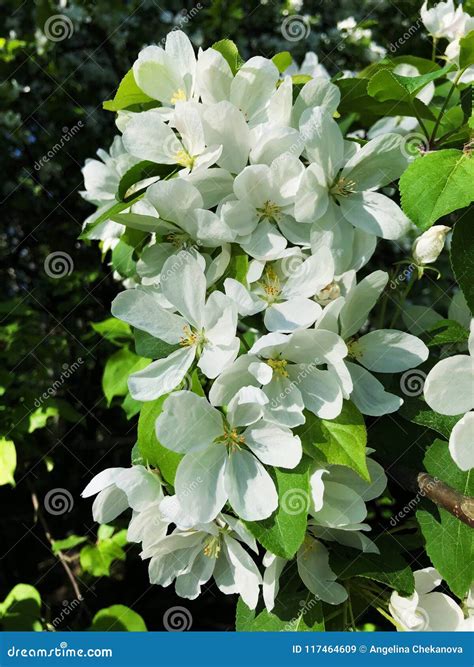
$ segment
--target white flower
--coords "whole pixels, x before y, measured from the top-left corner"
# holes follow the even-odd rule
[[[214,291],[206,301],[206,279],[203,269],[195,258],[183,251],[166,259],[160,275],[160,286],[164,297],[181,315],[165,310],[157,294],[152,291],[141,288],[124,291],[117,296],[112,304],[112,312],[114,316],[151,335],[170,344],[181,346],[167,357],[154,361],[143,370],[131,375],[129,379],[129,391],[136,400],[149,401],[169,392],[179,385],[198,355],[197,365],[207,377],[214,378],[236,358],[239,348],[239,340],[236,336],[237,312],[234,302],[220,292]]]
[[[192,45],[185,33],[179,30],[169,32],[166,39],[165,48],[158,46],[148,46],[141,51],[133,66],[134,77],[137,84],[148,96],[159,101],[165,106],[174,106],[177,102],[191,99],[194,94],[196,70],[196,59]]]
[[[159,110],[150,110],[134,114],[126,125],[123,135],[123,143],[130,154],[142,160],[147,160],[162,164],[174,164],[184,167],[186,171],[205,169],[216,163],[222,152],[222,145],[207,145],[201,118],[201,109],[197,102],[178,102],[170,124],[164,122]],[[179,134],[179,139],[171,126],[171,122]]]
[[[237,235],[236,241],[241,245],[242,249],[252,257],[269,260],[276,259],[287,246],[287,239],[298,243],[298,223],[294,220],[293,215],[296,193],[304,168],[299,159],[288,153],[273,161],[271,165],[252,165],[244,168],[235,179],[233,188],[235,199],[225,202],[220,209],[220,216]]]
[[[284,270],[288,263],[287,258],[265,266],[261,279],[255,283],[250,290],[234,279],[226,279],[224,285],[226,294],[236,302],[240,315],[247,316],[265,311],[264,320],[265,327],[270,331],[277,331],[285,333],[311,326],[321,312],[321,307],[311,298],[332,282],[334,275],[334,264],[331,253],[328,248],[322,247],[313,255],[307,258],[294,256],[291,260],[291,271]]]
[[[443,225],[435,225],[418,237],[415,241],[412,247],[412,252],[415,262],[420,265],[425,265],[435,262],[443,249],[446,235],[451,231],[451,228]]]
[[[185,454],[177,469],[175,481],[175,488],[180,506],[194,523],[208,522],[215,518],[228,500],[238,516],[247,520],[258,520],[268,517],[278,506],[278,498],[274,483],[263,464],[293,469],[302,457],[301,441],[289,429],[262,419],[264,405],[268,400],[262,392],[254,387],[241,388],[230,402],[226,416],[210,405],[206,399],[188,391],[174,393],[169,396],[156,423],[156,431],[159,441],[168,449]]]
[[[372,273],[348,291],[345,297],[340,297],[331,302],[323,311],[315,324],[316,330],[329,330],[339,334],[346,342],[349,360],[337,365],[335,369],[339,374],[341,386],[362,413],[373,416],[378,416],[397,411],[404,401],[397,396],[385,391],[383,386],[370,371],[385,373],[401,372],[417,366],[428,358],[429,351],[426,345],[415,336],[393,329],[385,329],[375,330],[359,337],[356,335],[365,324],[369,315],[388,282],[388,275],[380,270]]]
[[[382,467],[372,459],[366,458],[371,481],[367,482],[349,467],[338,465],[328,465],[324,467],[317,467],[310,476],[311,498],[310,513],[313,519],[311,523],[313,534],[319,538],[334,540],[342,544],[368,552],[378,553],[378,549],[372,541],[359,531],[370,531],[370,526],[362,522],[367,518],[367,509],[365,503],[380,496],[386,487],[387,479]]]
[[[298,552],[296,557],[298,573],[306,588],[318,599],[330,604],[337,605],[347,600],[347,590],[336,581],[336,576],[330,567],[328,550],[322,543],[308,534]],[[262,588],[265,605],[269,612],[273,609],[276,597],[279,591],[279,578],[285,566],[288,561],[267,551],[263,560],[265,568]]]
[[[415,582],[415,591],[410,597],[402,597],[396,592],[392,593],[389,605],[390,612],[397,624],[397,629],[404,631],[461,631],[465,629],[463,612],[456,602],[446,594],[432,591],[441,584],[442,578],[435,568],[428,567],[414,572]]]
[[[449,39],[456,38],[458,29],[462,26],[464,19],[464,13],[461,3],[456,9],[452,0],[448,0],[445,2],[440,2],[430,9],[428,9],[428,2],[425,0],[420,10],[421,17],[424,24],[430,35],[436,39],[445,37]]]
[[[98,494],[94,501],[92,509],[94,520],[100,523],[107,523],[112,521],[129,507],[138,513],[145,511],[150,507],[154,508],[158,517],[158,506],[163,498],[162,485],[157,475],[140,465],[136,465],[129,468],[112,468],[103,470],[92,479],[81,494],[83,498]],[[164,524],[160,524],[158,533],[162,529]],[[166,525],[163,531],[166,532]]]
[[[327,216],[332,221],[342,220],[370,234],[388,239],[397,239],[406,231],[409,221],[395,202],[375,190],[399,178],[407,165],[407,160],[401,149],[402,137],[397,134],[387,134],[374,138],[357,151],[355,143],[347,145],[336,122],[322,108],[313,108],[303,112],[300,123],[300,132],[305,138],[306,154],[311,163],[301,179],[295,206],[295,218],[299,221],[311,223]]]
[[[474,424],[474,366],[474,320],[471,320],[471,326],[469,340],[469,354],[463,354],[455,355],[440,361],[433,367],[426,378],[424,385],[424,397],[429,406],[436,412],[447,415],[457,415],[465,413],[451,431],[449,442],[449,450],[453,459],[461,470],[467,471],[474,467],[474,448],[472,435]]]
[[[210,402],[214,405],[225,405],[242,386],[252,385],[261,388],[268,401],[264,406],[264,415],[276,423],[291,427],[304,423],[305,419],[303,413],[305,407],[322,418],[331,419],[340,414],[343,402],[343,393],[334,367],[341,363],[347,352],[347,348],[339,336],[327,331],[299,330],[289,336],[279,333],[272,333],[261,337],[250,350],[249,354],[241,356],[215,380],[209,394]]]
[[[255,541],[242,523],[230,516],[222,513],[216,521],[199,526],[195,529],[183,531],[177,528],[169,535],[163,537],[154,543],[145,546],[141,555],[143,559],[150,558],[149,571],[150,583],[167,587],[175,580],[175,591],[181,598],[194,599],[199,596],[202,587],[213,577],[218,588],[225,594],[240,594],[248,607],[254,609],[257,605],[262,578],[254,560],[241,545],[241,541],[258,554]]]

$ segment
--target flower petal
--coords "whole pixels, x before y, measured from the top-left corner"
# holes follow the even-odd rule
[[[243,519],[251,521],[267,518],[278,507],[278,497],[273,480],[260,462],[256,459],[254,455],[244,450],[231,452],[228,460],[225,475],[225,487],[231,505],[236,514]]]
[[[371,332],[358,339],[352,346],[352,352],[360,363],[369,370],[384,373],[399,372],[413,368],[427,360],[429,353],[427,346],[417,337],[400,331],[388,329],[380,329]]]
[[[449,444],[449,450],[454,461],[459,468],[464,471],[468,471],[474,467],[474,445],[473,441],[474,425],[474,412],[468,412],[462,419],[455,424],[450,435]]]
[[[150,364],[142,370],[130,375],[128,379],[128,385],[130,393],[135,400],[142,401],[151,401],[170,392],[178,386],[184,378],[194,360],[196,352],[195,347],[180,348],[166,357],[158,360]]]
[[[350,362],[345,362],[350,373],[353,383],[353,390],[351,394],[351,399],[359,410],[364,414],[372,416],[379,416],[392,413],[397,411],[403,403],[402,399],[395,395],[385,391],[384,387],[372,374],[362,367]]]
[[[265,464],[285,468],[292,469],[297,466],[301,459],[302,455],[302,450],[300,438],[294,435],[290,429],[268,422],[262,421],[244,430],[244,434],[245,442],[253,453]]]
[[[474,376],[474,359],[467,355],[454,355],[437,363],[427,375],[424,385],[424,397],[429,406],[436,412],[447,415],[458,415],[472,410],[474,406],[473,380]]]

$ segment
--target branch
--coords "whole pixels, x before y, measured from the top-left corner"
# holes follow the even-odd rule
[[[458,519],[470,527],[474,527],[474,498],[465,495],[438,479],[425,472],[417,472],[401,466],[395,465],[389,467],[387,471],[397,484],[407,490],[427,498],[450,513]]]

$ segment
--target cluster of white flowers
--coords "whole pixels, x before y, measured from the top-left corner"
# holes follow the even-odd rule
[[[256,608],[261,585],[266,606],[272,610],[285,560],[267,551],[264,577],[246,548],[258,554],[257,544],[243,522],[269,518],[281,503],[271,470],[295,470],[303,456],[301,439],[294,429],[306,424],[308,413],[325,420],[336,419],[349,399],[364,415],[381,416],[397,411],[404,400],[384,388],[382,377],[412,369],[428,359],[428,347],[412,333],[366,325],[386,286],[389,274],[377,269],[359,280],[357,274],[371,259],[378,239],[401,240],[411,223],[384,189],[399,178],[409,163],[398,128],[374,125],[366,143],[345,139],[334,117],[340,101],[339,89],[311,55],[301,68],[314,76],[303,85],[295,86],[290,71],[282,75],[272,61],[257,55],[233,71],[223,54],[212,48],[195,53],[184,32],[172,31],[164,45],[143,48],[132,69],[137,86],[159,105],[140,112],[118,112],[117,125],[123,135],[84,168],[87,199],[99,207],[87,222],[93,222],[113,202],[121,176],[142,160],[170,166],[170,177],[140,182],[146,191],[125,213],[94,228],[94,237],[113,247],[127,226],[149,233],[132,282],[113,302],[112,315],[166,344],[167,354],[128,378],[131,397],[144,402],[166,397],[156,423],[156,435],[162,446],[181,455],[171,496],[164,488],[159,472],[141,466],[104,470],[85,488],[84,497],[98,493],[93,510],[95,520],[106,523],[130,506],[134,510],[128,533],[130,541],[142,542],[142,557],[149,559],[150,581],[166,586],[175,581],[178,595],[194,599],[212,576],[223,593],[240,593],[249,607]],[[330,567],[327,542],[335,542],[367,552],[377,552],[377,547],[365,534],[369,529],[365,502],[381,496],[387,483],[382,468],[368,457],[370,484],[347,466],[312,463],[307,536],[297,555],[298,572],[304,585],[319,599],[334,605],[346,600],[347,593]],[[473,410],[466,383],[472,379],[472,358],[462,355],[440,362],[429,374],[425,391],[428,403],[438,412],[450,414]],[[463,470],[473,465],[467,438],[473,412],[469,412],[456,426],[450,447],[454,459]],[[441,250],[447,228],[438,228],[415,247],[419,263],[433,262]],[[423,19],[434,35],[460,36],[439,4],[435,14],[423,8]],[[426,586],[418,586],[410,614],[433,599]],[[443,376],[446,372],[460,375],[456,393],[448,396]],[[203,378],[200,394],[190,388],[190,374]],[[392,597],[392,607],[405,626],[399,597]],[[409,65],[401,65],[400,73],[413,77],[419,72]],[[434,95],[432,83],[419,94],[427,101]]]

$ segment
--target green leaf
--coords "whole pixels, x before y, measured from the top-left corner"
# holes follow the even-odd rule
[[[382,102],[390,100],[394,100],[410,102],[416,97],[417,93],[429,83],[444,76],[453,69],[453,64],[448,64],[444,68],[416,76],[412,77],[403,76],[385,68],[377,72],[370,80],[367,89],[368,94],[373,97]]]
[[[455,344],[467,342],[469,337],[469,331],[456,321],[447,319],[445,320],[441,320],[431,327],[429,329],[427,333],[433,336],[428,340],[427,345],[429,347],[439,346],[449,344]]]
[[[363,416],[353,403],[344,400],[343,408],[339,416],[332,420],[325,420],[317,417],[312,413],[306,413],[306,423],[300,427],[296,431],[301,438],[305,451],[313,457],[320,458],[330,464],[336,464],[348,466],[358,473],[364,480],[371,481],[367,466],[366,457],[367,433]]]
[[[32,433],[37,430],[45,427],[47,423],[50,418],[57,418],[59,415],[59,409],[55,406],[49,406],[47,407],[41,406],[38,408],[29,415],[28,433]]]
[[[103,632],[116,631],[141,632],[147,632],[147,627],[142,617],[130,608],[121,604],[117,604],[101,610],[97,612],[92,621],[92,626],[88,629],[91,631],[99,631]]]
[[[415,397],[408,397],[404,399],[404,403],[399,412],[401,416],[411,422],[428,428],[448,438],[454,426],[463,415],[454,416],[442,415],[431,410],[425,402]]]
[[[448,149],[429,153],[414,160],[404,172],[399,183],[402,207],[406,215],[423,231],[429,228],[441,217],[461,208],[468,206],[474,199],[474,163],[470,153],[452,149]]]
[[[279,505],[277,509],[269,518],[259,521],[244,523],[264,548],[281,557],[291,559],[303,542],[306,532],[307,516],[310,500],[309,473],[311,462],[310,457],[303,457],[298,466],[292,470],[284,470],[276,468],[272,471],[279,498]]]
[[[121,405],[122,409],[125,413],[127,420],[131,419],[139,413],[143,403],[133,398],[129,392],[128,392],[123,400]]]
[[[10,591],[5,599],[0,605],[0,623],[4,631],[41,631],[43,628],[40,621],[41,615],[41,598],[39,593],[33,586],[26,584],[18,584]]]
[[[474,29],[466,35],[460,39],[460,45],[459,64],[460,70],[470,66],[474,64]]]
[[[102,380],[102,388],[109,406],[112,400],[116,396],[125,396],[128,391],[128,386],[127,382],[129,374],[143,369],[150,363],[149,359],[145,359],[136,355],[127,348],[122,348],[113,354],[107,361],[104,370]]]
[[[387,115],[414,116],[414,109],[420,118],[434,120],[434,115],[426,105],[416,98],[411,103],[405,100],[395,100],[380,101],[369,95],[368,90],[369,79],[363,78],[348,78],[346,79],[339,79],[334,82],[339,88],[341,92],[341,101],[338,109],[339,113],[343,114],[356,112],[360,114],[362,119],[368,117],[371,121],[373,117],[382,117]]]
[[[90,238],[91,232],[102,223],[110,219],[129,207],[134,203],[143,198],[144,194],[143,192],[137,194],[126,202],[117,202],[107,209],[91,222],[87,225],[79,236],[79,240],[84,240]]]
[[[160,359],[166,357],[173,352],[180,348],[179,344],[175,345],[169,344],[141,330],[135,329],[134,333],[135,341],[135,351],[139,356],[154,359]]]
[[[451,264],[456,279],[462,291],[468,305],[472,313],[474,313],[474,282],[473,278],[474,272],[474,211],[471,206],[471,209],[459,219],[454,228],[451,245]]]
[[[87,541],[87,537],[74,535],[71,535],[66,538],[61,540],[54,540],[52,543],[52,550],[55,555],[61,551],[66,551],[71,549]]]
[[[300,593],[294,592],[289,593],[285,592],[279,594],[276,600],[274,609],[270,612],[263,609],[262,611],[250,610],[240,597],[238,601],[236,613],[236,630],[240,632],[260,632],[265,631],[282,632],[305,632],[324,631],[325,627],[322,605],[312,594],[306,590]]]
[[[88,544],[81,549],[80,554],[80,563],[83,570],[95,577],[106,576],[110,576],[110,567],[115,560],[124,561],[126,557],[123,547],[126,543],[126,530],[121,530],[111,536],[111,530],[113,533],[114,528],[110,526],[105,526],[105,531],[101,525],[98,532],[98,542],[93,545]]]
[[[141,455],[148,464],[159,469],[165,480],[173,486],[177,468],[183,456],[166,448],[158,441],[155,431],[155,424],[156,420],[162,411],[167,394],[153,401],[145,403],[142,407],[138,423],[138,445]]]
[[[272,61],[278,69],[280,73],[284,72],[287,68],[291,66],[293,62],[293,59],[291,55],[288,51],[284,51],[278,53],[273,56]]]
[[[470,588],[472,581],[472,564],[474,560],[474,530],[445,510],[431,505],[426,508],[418,510],[416,515],[426,543],[426,550],[433,565],[439,572],[448,585],[452,592],[460,598],[464,597]],[[435,440],[427,452],[424,461],[425,467],[429,474],[451,486],[466,495],[474,496],[474,471],[463,472],[455,464],[450,455],[447,441]]]
[[[132,339],[132,334],[130,325],[114,317],[110,317],[100,322],[90,323],[94,331],[107,340],[115,344],[120,344]]]
[[[17,458],[15,445],[13,441],[2,437],[0,440],[0,486],[7,484],[15,485],[14,475],[16,468]]]
[[[115,222],[121,224],[130,229],[140,231],[147,233],[152,233],[156,231],[159,220],[158,218],[154,216],[134,213],[120,213],[122,214],[113,215],[109,218]]]
[[[362,553],[340,545],[330,554],[330,566],[342,581],[355,577],[360,577],[372,579],[388,586],[405,595],[411,595],[414,591],[414,579],[413,574],[402,554],[402,548],[394,538],[385,534],[375,540],[381,554],[369,553]]]
[[[103,102],[103,109],[114,112],[125,109],[137,104],[142,104],[154,101],[140,89],[137,84],[134,77],[133,71],[131,68],[123,78],[113,99]]]
[[[132,197],[136,196],[136,192],[129,193],[129,190],[145,179],[159,176],[162,180],[177,172],[181,168],[174,164],[169,165],[159,164],[146,160],[138,163],[132,167],[122,176],[118,187],[117,198],[121,201],[127,201]],[[154,221],[156,225],[157,217]],[[144,190],[144,188],[139,191]]]
[[[227,39],[223,39],[213,44],[212,48],[221,53],[229,65],[234,76],[243,63],[243,61],[238,51],[236,44],[231,40]]]

